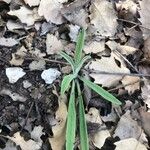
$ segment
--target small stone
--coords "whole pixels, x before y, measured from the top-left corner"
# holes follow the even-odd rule
[[[18,67],[9,67],[11,68],[6,68],[6,75],[8,78],[10,83],[15,83],[16,82],[26,74],[23,70],[22,68]]]
[[[44,70],[41,75],[42,79],[46,81],[44,82],[48,84],[54,83],[52,82],[62,74],[56,69],[52,68],[49,69],[45,70]]]

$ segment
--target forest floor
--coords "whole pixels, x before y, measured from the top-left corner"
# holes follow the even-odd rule
[[[86,30],[85,44],[83,49],[84,55],[90,55],[91,59],[87,62],[82,69],[87,69],[86,77],[93,82],[101,86],[115,96],[122,102],[122,106],[116,106],[107,101],[92,91],[85,89],[82,92],[85,98],[85,109],[90,147],[90,150],[148,150],[150,145],[150,18],[150,0],[65,0],[0,0],[0,149],[5,150],[61,150],[65,149],[65,133],[67,116],[68,96],[68,92],[63,98],[60,94],[61,82],[64,76],[71,72],[71,66],[59,55],[62,50],[71,56],[74,55],[76,40],[80,29],[83,28]],[[78,130],[75,145],[76,150],[80,149]]]

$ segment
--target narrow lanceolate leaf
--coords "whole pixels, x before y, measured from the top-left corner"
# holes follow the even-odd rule
[[[92,57],[88,55],[89,56],[85,56],[80,62],[77,67],[75,71],[76,74],[78,74],[78,73],[82,67],[85,62]]]
[[[80,77],[78,78],[82,81],[93,90],[103,97],[105,99],[117,105],[121,105],[122,104],[118,99],[108,92],[101,87],[90,81],[85,79],[86,78]]]
[[[79,123],[80,137],[80,149],[83,150],[89,150],[89,146],[88,142],[89,143],[88,139],[87,126],[85,118],[85,113],[84,108],[82,95],[79,83],[77,82],[78,95],[79,105]]]
[[[75,75],[73,74],[69,74],[71,75],[66,75],[63,79],[61,83],[61,94],[63,95],[65,92],[69,87],[71,82],[75,77]]]
[[[74,73],[75,68],[75,64],[73,60],[69,55],[64,52],[61,51],[60,55],[71,65],[71,66]]]
[[[69,101],[68,112],[67,122],[66,137],[66,150],[73,150],[74,146],[75,139],[76,125],[76,117],[75,102],[75,84],[73,80],[72,85],[71,92]]]
[[[75,63],[77,66],[80,62],[82,58],[82,52],[84,44],[85,36],[85,31],[83,28],[79,33],[77,40],[75,51],[75,59],[74,57],[75,61]]]

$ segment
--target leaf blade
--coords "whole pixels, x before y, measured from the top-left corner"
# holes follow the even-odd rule
[[[66,133],[66,150],[73,150],[75,139],[76,123],[76,117],[75,102],[75,84],[73,80],[72,85],[71,94],[70,96],[68,110],[67,124]]]
[[[79,122],[80,136],[80,146],[81,150],[89,150],[89,143],[87,130],[87,126],[85,116],[84,107],[82,95],[80,87],[79,82],[77,82],[78,95],[79,103]]]
[[[122,104],[118,99],[108,92],[101,87],[90,81],[85,79],[86,78],[80,77],[78,78],[82,81],[93,90],[107,100],[117,105],[121,105]]]
[[[92,57],[88,55],[84,57],[80,62],[76,68],[75,73],[78,74],[78,73],[82,67],[85,62]]]
[[[83,28],[79,33],[77,40],[75,51],[75,57],[74,58],[76,66],[79,64],[82,58],[82,52],[84,44],[85,36],[85,31]]]
[[[66,75],[63,79],[61,83],[61,95],[63,95],[67,89],[68,89],[71,82],[75,77],[75,75],[73,74],[68,74],[70,75]]]
[[[73,72],[75,69],[75,64],[73,60],[69,55],[62,51],[61,51],[60,55],[71,65]]]

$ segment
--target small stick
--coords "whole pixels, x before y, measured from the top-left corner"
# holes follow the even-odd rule
[[[139,23],[134,22],[129,20],[118,18],[117,20],[129,23],[139,26],[142,28],[149,30],[150,30],[149,28],[143,26]]]
[[[27,122],[32,109],[34,105],[34,102],[32,102],[27,115],[25,119],[25,121],[21,129],[21,133],[22,131],[26,125]]]
[[[94,70],[88,69],[84,69],[90,73],[94,73],[107,75],[111,75],[124,76],[126,75],[131,76],[145,77],[150,77],[150,75],[149,74],[145,74],[137,73],[139,74],[133,73],[129,74],[131,73],[114,73],[102,71]]]

